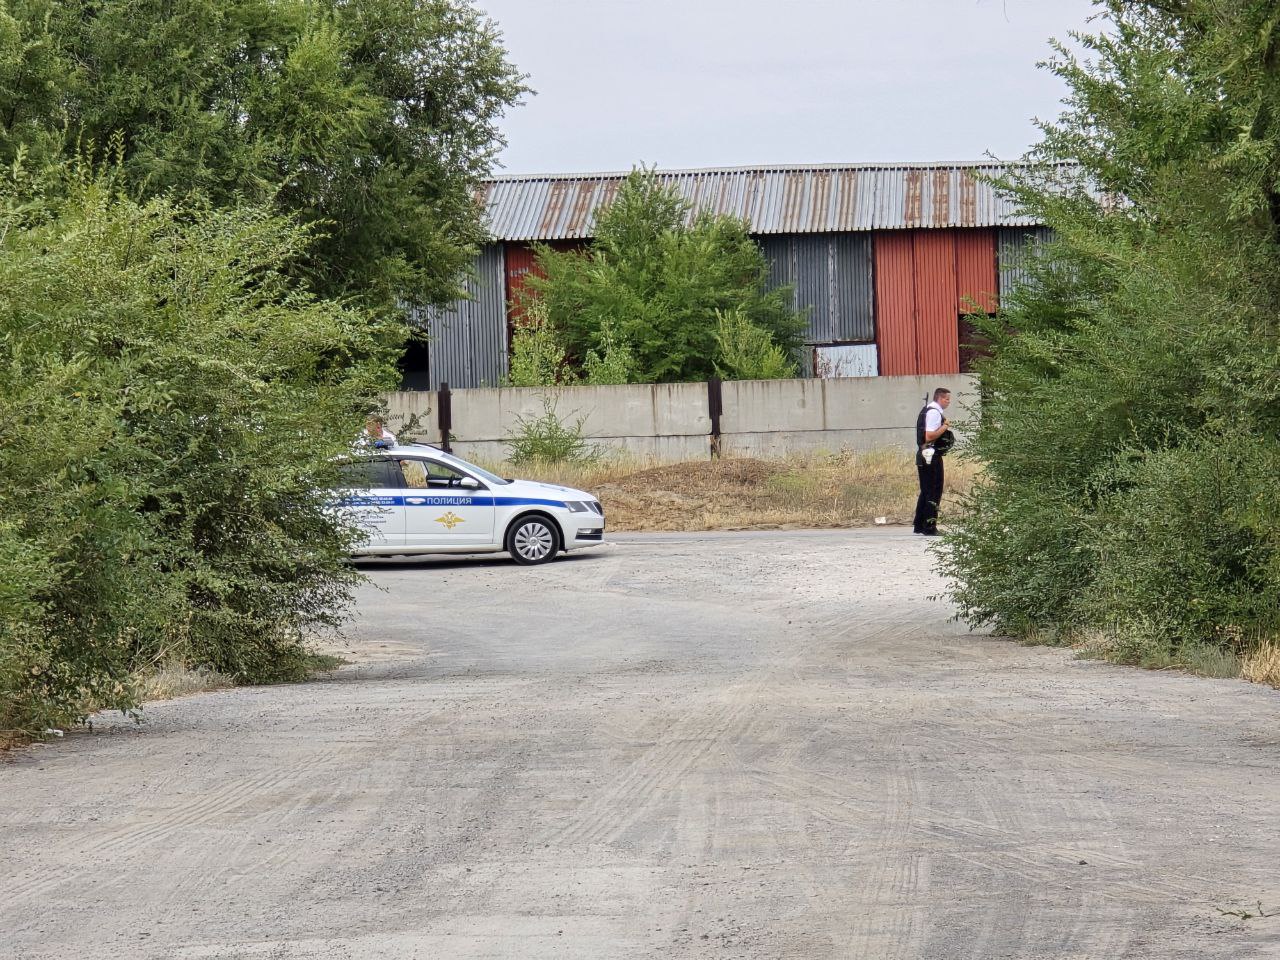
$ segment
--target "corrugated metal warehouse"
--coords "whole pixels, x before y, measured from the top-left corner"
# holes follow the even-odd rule
[[[741,217],[769,260],[771,283],[793,285],[795,307],[809,311],[803,372],[810,376],[928,375],[963,372],[968,354],[963,347],[964,316],[976,305],[993,312],[1011,285],[1025,279],[1025,256],[1048,232],[1021,214],[1009,199],[980,178],[1004,172],[996,164],[904,164],[717,169],[658,172],[659,179],[675,187],[694,208]],[[443,381],[457,388],[499,385],[507,371],[510,331],[516,297],[534,263],[532,243],[547,243],[562,250],[589,245],[597,213],[611,202],[627,173],[500,177],[486,182],[478,193],[493,241],[478,257],[467,290],[470,297],[444,308],[414,314],[429,330],[425,364],[420,357],[406,375],[406,387],[434,389]]]

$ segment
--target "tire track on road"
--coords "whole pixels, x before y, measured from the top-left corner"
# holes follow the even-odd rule
[[[604,843],[614,839],[645,815],[657,800],[668,796],[682,777],[716,745],[740,730],[756,698],[767,683],[767,677],[759,676],[740,681],[727,688],[721,696],[729,701],[721,704],[705,717],[698,714],[685,715],[662,734],[654,745],[644,750],[612,784],[578,807],[569,823],[544,837],[542,842],[570,845]]]
[[[99,831],[87,844],[77,841],[77,857],[82,861],[128,861],[143,850],[172,837],[175,833],[197,828],[229,815],[252,803],[264,794],[275,791],[286,792],[289,785],[296,783],[316,762],[315,755],[308,755],[281,766],[270,767],[251,777],[228,780],[219,787],[188,802],[157,813],[157,819],[143,824],[122,824]],[[54,871],[30,871],[0,889],[0,897],[17,902],[45,895],[76,879],[76,870],[68,868]],[[120,874],[131,872],[122,868]]]
[[[925,857],[912,846],[913,823],[922,788],[916,777],[916,759],[906,746],[904,725],[894,724],[880,730],[882,737],[876,744],[876,752],[884,767],[884,800],[877,805],[878,825],[868,846],[856,851],[858,861],[867,865],[853,903],[862,907],[849,918],[849,927],[844,933],[843,955],[885,959],[917,957],[926,933],[924,909],[918,898],[922,887],[928,888],[929,870]],[[859,635],[856,623],[841,631],[837,639],[896,641],[906,632],[902,623],[890,624],[882,622],[869,624],[874,629]]]

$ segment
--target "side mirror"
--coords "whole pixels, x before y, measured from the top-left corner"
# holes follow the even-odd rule
[[[480,489],[481,485],[475,478],[469,477],[462,477],[458,485],[461,489],[476,490]]]

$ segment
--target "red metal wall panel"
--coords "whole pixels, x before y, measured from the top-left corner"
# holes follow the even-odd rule
[[[985,297],[995,286],[994,232],[986,231],[916,230],[877,233],[874,240],[877,338],[881,375],[923,375],[957,373],[960,368],[959,320],[961,293]],[[994,296],[979,302],[994,304]],[[969,232],[978,236],[960,238]]]
[[[955,373],[959,370],[958,320],[955,234],[948,230],[923,230],[914,232],[916,315],[917,375]]]
[[[995,231],[982,229],[955,231],[957,280],[958,284],[959,314],[972,313],[974,308],[968,301],[972,300],[985,312],[994,313],[998,306],[998,281]]]
[[[532,247],[526,244],[516,243],[507,243],[504,250],[505,258],[506,284],[505,295],[507,307],[508,323],[513,324],[518,322],[521,314],[520,305],[527,278],[530,274],[537,272],[535,255]]]
[[[914,250],[912,232],[895,231],[874,234],[876,337],[881,375],[911,375],[917,373],[916,320]]]

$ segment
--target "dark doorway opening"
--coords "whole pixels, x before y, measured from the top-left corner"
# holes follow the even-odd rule
[[[407,341],[404,352],[399,361],[399,367],[401,378],[401,390],[431,390],[433,386],[430,381],[429,360],[429,347],[427,341],[420,337],[412,337]]]

